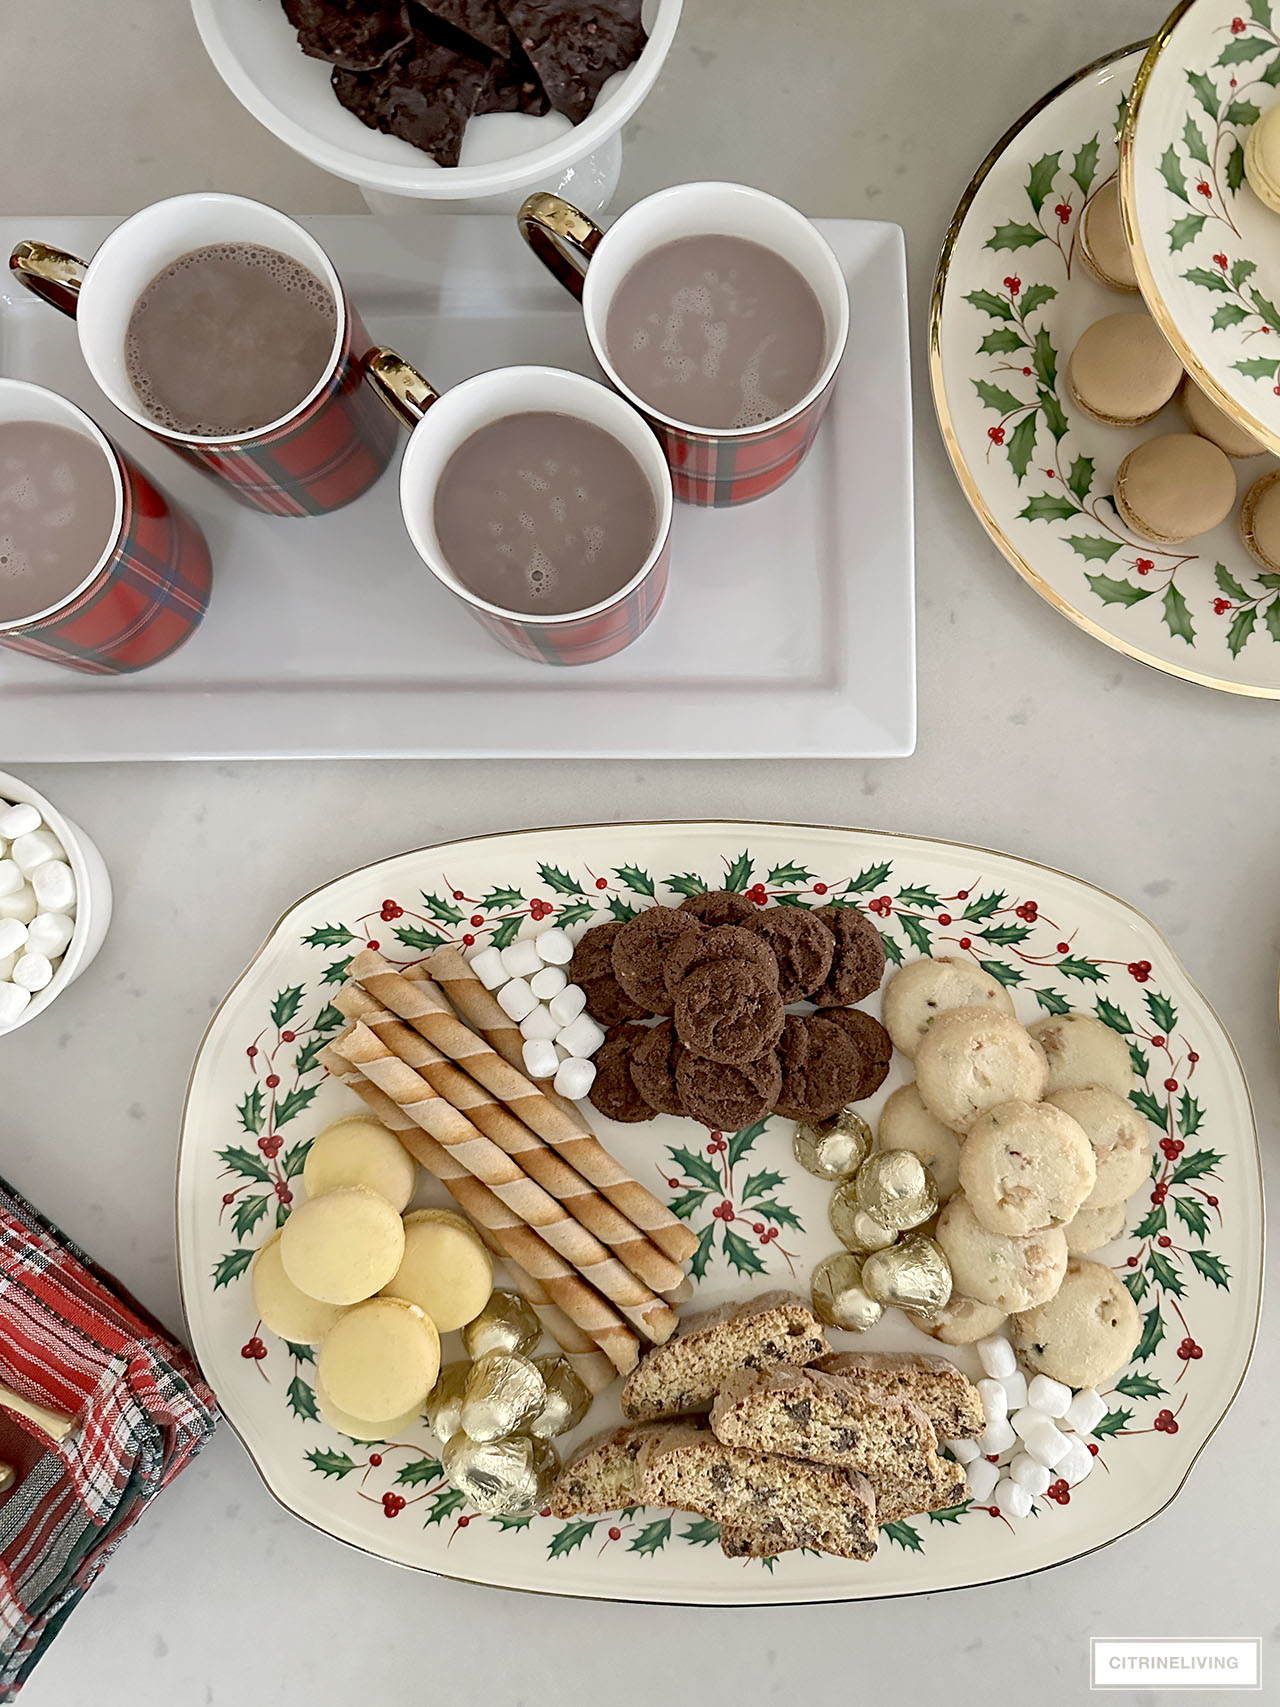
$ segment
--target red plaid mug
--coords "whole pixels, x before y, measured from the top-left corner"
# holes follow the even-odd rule
[[[826,410],[847,339],[849,316],[848,287],[832,250],[810,221],[788,204],[748,186],[725,183],[681,184],[650,196],[623,213],[606,232],[560,196],[541,192],[526,198],[517,219],[526,242],[564,287],[581,300],[587,334],[596,359],[612,386],[643,415],[657,435],[670,466],[676,498],[695,505],[728,507],[774,492],[800,466],[812,444]],[[825,345],[822,369],[804,397],[786,412],[758,425],[709,431],[654,409],[621,379],[609,357],[605,336],[610,306],[620,283],[644,255],[665,244],[707,232],[743,238],[774,250],[802,274],[816,294],[824,319]]]
[[[532,366],[500,368],[468,379],[441,394],[393,350],[377,349],[369,359],[368,378],[397,419],[412,429],[400,469],[400,498],[403,520],[412,544],[428,570],[504,647],[533,662],[572,666],[599,661],[620,652],[642,634],[656,615],[667,586],[673,501],[670,474],[656,441],[637,415],[623,401],[597,382],[566,370]],[[442,551],[434,523],[434,493],[444,469],[461,444],[492,421],[527,411],[572,415],[602,428],[629,450],[650,482],[656,519],[654,542],[628,582],[607,598],[583,610],[547,616],[510,611],[471,592],[452,571]]]
[[[29,239],[16,245],[9,267],[27,288],[76,320],[82,354],[98,386],[121,412],[204,472],[222,481],[242,504],[273,515],[296,517],[329,513],[360,497],[386,469],[395,447],[395,429],[362,382],[370,341],[325,251],[301,226],[272,208],[244,198],[209,192],[175,197],[144,209],[117,226],[87,264],[60,250]],[[221,243],[256,243],[285,253],[309,268],[329,289],[338,308],[334,344],[326,369],[308,395],[284,417],[254,432],[205,438],[175,431],[155,421],[143,408],[127,376],[125,349],[129,320],[139,298],[159,272],[191,250]]]
[[[77,587],[54,604],[0,623],[0,645],[82,672],[103,675],[136,671],[167,657],[193,633],[207,609],[211,577],[210,553],[197,523],[156,487],[78,406],[42,386],[0,378],[0,421],[36,422],[63,427],[92,440],[109,463],[115,495],[114,519],[106,546]]]

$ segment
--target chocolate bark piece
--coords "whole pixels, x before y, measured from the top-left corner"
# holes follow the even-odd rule
[[[854,1008],[822,1008],[819,1013],[822,1019],[837,1025],[855,1041],[863,1055],[864,1073],[858,1089],[849,1100],[859,1101],[871,1096],[887,1078],[892,1059],[893,1045],[887,1030],[871,1015]]]
[[[533,67],[512,36],[509,56],[495,56],[490,65],[488,79],[475,110],[477,114],[492,112],[520,112],[539,117],[550,110],[550,103]]]
[[[377,71],[358,73],[335,68],[332,80],[339,101],[370,127],[399,137],[432,156],[442,166],[457,165],[467,121],[476,109],[489,77],[489,63],[460,53],[419,31]]]
[[[406,7],[398,0],[388,0],[382,4],[371,4],[366,0],[283,0],[284,13],[296,30],[303,53],[350,71],[370,71],[384,64],[396,50],[408,42],[412,33]]]
[[[651,1014],[671,1013],[671,996],[664,980],[668,958],[685,937],[691,941],[701,933],[702,926],[688,915],[663,905],[649,908],[622,924],[612,944],[613,971],[624,991]]]
[[[586,1011],[606,1027],[646,1016],[646,1011],[623,991],[613,972],[611,949],[613,941],[622,927],[622,921],[610,921],[590,928],[579,940],[568,968],[569,981],[582,987],[587,996]]]
[[[853,1005],[878,989],[884,973],[885,957],[883,942],[877,929],[857,908],[827,906],[816,910],[810,915],[826,923],[835,938],[835,952],[830,974],[821,987],[810,998],[817,1007]]]
[[[824,984],[830,973],[835,953],[834,936],[827,924],[807,910],[789,907],[773,907],[757,914],[750,928],[769,945],[778,963],[779,993],[785,1005],[801,1001]]]
[[[696,1054],[723,1063],[742,1065],[755,1061],[775,1047],[783,1030],[784,1010],[777,993],[776,978],[769,978],[751,963],[728,958],[703,965],[686,976],[676,991],[674,1011],[675,1027],[681,1042]]]
[[[823,1015],[804,1016],[788,1015],[777,1052],[783,1081],[774,1105],[776,1112],[788,1119],[814,1122],[828,1119],[852,1101],[864,1075],[865,1064],[861,1048],[842,1027],[829,1023]]]
[[[649,1029],[632,1052],[630,1066],[633,1082],[644,1101],[657,1112],[680,1116],[685,1112],[677,1083],[677,1068],[686,1051],[676,1036],[673,1021],[665,1019]]]
[[[691,913],[704,924],[711,927],[749,923],[755,916],[757,907],[742,894],[732,890],[705,891],[689,897],[681,905],[680,910]]]
[[[762,1119],[773,1109],[782,1083],[782,1072],[776,1052],[771,1052],[756,1061],[734,1066],[711,1061],[682,1050],[676,1069],[676,1083],[683,1113],[713,1130],[737,1131]]]
[[[635,62],[648,38],[641,22],[641,0],[499,0],[503,12],[533,64],[555,110],[566,115],[576,125],[588,116],[603,84],[610,76]]]
[[[513,34],[505,16],[496,0],[410,0],[414,12],[442,22],[471,39],[473,43],[498,56],[507,57],[514,43]]]
[[[664,978],[668,995],[672,996],[688,974],[706,965],[731,960],[756,968],[762,977],[776,989],[778,982],[778,964],[767,942],[754,931],[732,925],[702,929],[673,947],[665,965]]]
[[[595,1057],[597,1074],[589,1094],[592,1104],[608,1118],[624,1123],[639,1123],[654,1119],[655,1111],[643,1099],[633,1081],[630,1068],[634,1048],[645,1033],[645,1028],[632,1023],[613,1026]]]

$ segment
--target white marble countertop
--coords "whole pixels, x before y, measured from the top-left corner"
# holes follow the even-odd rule
[[[1165,0],[1092,1],[1053,10],[1018,0],[924,0],[903,8],[836,0],[686,0],[685,22],[661,83],[629,133],[622,200],[684,177],[734,176],[782,194],[813,214],[891,218],[908,232],[916,362],[921,742],[913,759],[881,763],[77,765],[26,772],[98,840],[116,881],[117,917],[99,961],[54,1011],[0,1046],[0,1169],[173,1325],[179,1324],[171,1199],[178,1115],[191,1056],[211,1010],[285,904],[331,875],[401,848],[487,830],[598,819],[740,816],[873,825],[972,840],[1061,866],[1137,902],[1169,937],[1235,1037],[1250,1078],[1271,1172],[1280,1081],[1275,1002],[1280,948],[1280,708],[1195,689],[1110,653],[1060,619],[1010,572],[967,509],[943,457],[923,375],[924,314],[936,246],[969,172],[1004,126],[1062,76],[1159,24]],[[1036,1578],[928,1599],[743,1613],[600,1605],[509,1595],[421,1578],[342,1549],[275,1506],[228,1429],[150,1512],[74,1615],[24,1693],[31,1707],[305,1703],[367,1698],[394,1707],[440,1696],[461,1707],[589,1699],[624,1707],[653,1701],[903,1701],[978,1707],[995,1698],[1072,1702],[1086,1695],[1088,1636],[1261,1636],[1270,1688],[1277,1688],[1275,1418],[1280,1356],[1264,1331],[1249,1382],[1173,1508],[1119,1545]],[[358,211],[357,193],[297,160],[242,112],[208,66],[182,0],[3,0],[0,63],[0,207],[6,212],[126,213],[159,197],[202,186],[240,191],[297,211]],[[1210,1700],[1201,1694],[1144,1693],[1125,1701]]]

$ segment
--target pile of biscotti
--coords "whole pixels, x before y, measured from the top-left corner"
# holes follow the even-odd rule
[[[629,1424],[591,1439],[566,1463],[552,1495],[551,1509],[563,1518],[648,1504],[687,1511],[719,1522],[723,1552],[730,1557],[769,1557],[805,1547],[855,1560],[875,1555],[878,1527],[908,1516],[957,1505],[967,1497],[963,1469],[939,1450],[945,1440],[978,1438],[985,1426],[979,1393],[963,1374],[942,1357],[870,1352],[832,1353],[821,1324],[800,1295],[778,1292],[688,1318],[676,1336],[644,1358],[622,1387],[621,1406]]]

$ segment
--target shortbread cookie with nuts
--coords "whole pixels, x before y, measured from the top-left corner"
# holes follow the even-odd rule
[[[1043,1049],[1014,1017],[1005,1013],[972,1006],[951,1009],[935,1018],[916,1051],[916,1084],[925,1107],[941,1122],[964,1135],[987,1109],[1011,1100],[1039,1101],[1047,1088],[1048,1068]]]

